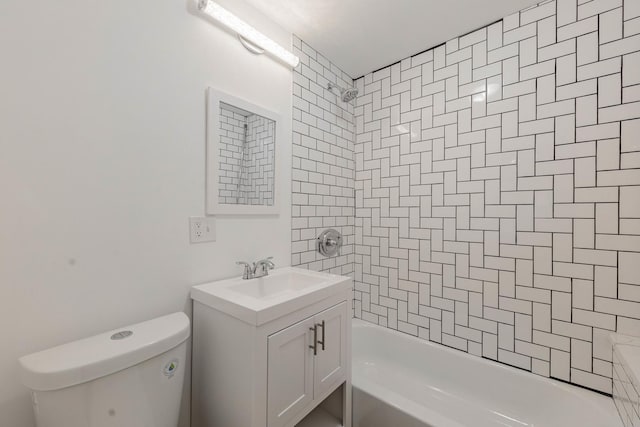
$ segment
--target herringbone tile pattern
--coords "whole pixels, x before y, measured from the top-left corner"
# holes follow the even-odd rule
[[[606,336],[612,331],[637,334],[640,330],[640,0],[559,0],[546,2],[356,80],[360,91],[355,110],[355,316],[496,361],[609,393],[612,392],[612,352]]]

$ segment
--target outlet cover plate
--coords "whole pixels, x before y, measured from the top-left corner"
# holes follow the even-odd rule
[[[212,242],[216,240],[215,217],[189,217],[190,233],[190,243],[197,243]]]

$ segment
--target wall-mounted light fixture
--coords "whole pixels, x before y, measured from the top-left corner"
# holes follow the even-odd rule
[[[199,9],[230,29],[237,33],[238,37],[243,45],[253,53],[260,54],[266,51],[288,64],[292,67],[296,67],[299,63],[299,58],[292,53],[251,26],[212,0],[196,0]]]

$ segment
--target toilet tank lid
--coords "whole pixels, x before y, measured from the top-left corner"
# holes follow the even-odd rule
[[[190,320],[183,312],[179,312],[133,325],[123,327],[88,338],[72,342],[19,358],[23,383],[32,390],[47,391],[60,389],[94,380],[130,367],[163,353],[183,343],[190,336]]]

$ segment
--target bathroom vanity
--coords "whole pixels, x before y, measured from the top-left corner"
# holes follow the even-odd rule
[[[335,420],[332,425],[351,426],[351,330],[350,326],[352,278],[288,267],[274,270],[269,276],[246,280],[240,278],[220,281],[193,287],[191,294],[194,301],[192,410],[193,426],[293,427],[309,424],[314,417]]]

